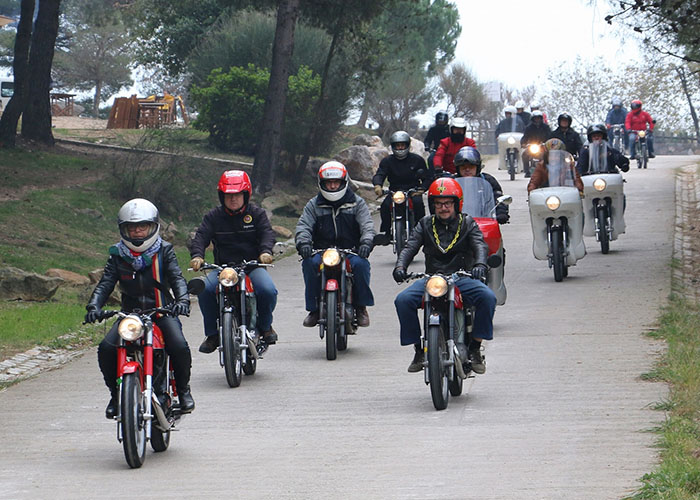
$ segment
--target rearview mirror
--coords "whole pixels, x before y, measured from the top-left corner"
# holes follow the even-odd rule
[[[511,195],[503,195],[497,198],[497,204],[500,204],[509,205],[512,203],[513,199]]]
[[[192,279],[187,283],[187,288],[189,293],[195,295],[199,295],[204,291],[205,287],[205,279],[202,277],[196,277]]]

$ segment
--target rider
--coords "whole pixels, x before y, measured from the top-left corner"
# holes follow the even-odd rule
[[[354,275],[353,298],[358,326],[367,327],[370,323],[367,306],[374,306],[374,298],[370,288],[370,264],[368,258],[371,251],[375,233],[373,221],[365,201],[348,188],[348,173],[344,165],[336,161],[330,161],[321,165],[318,174],[319,194],[311,199],[306,205],[296,227],[295,241],[297,250],[302,258],[302,268],[305,285],[305,303],[308,314],[302,323],[306,327],[313,327],[319,322],[318,300],[320,290],[318,274],[322,255],[318,253],[312,255],[314,250],[332,247],[356,250],[357,255],[347,254]]]
[[[559,115],[557,120],[558,126],[551,134],[550,138],[557,138],[564,142],[566,149],[571,155],[576,157],[583,146],[583,143],[581,139],[580,134],[571,128],[572,118],[570,114],[564,112]]]
[[[516,101],[515,105],[516,111],[517,116],[520,117],[526,128],[530,124],[531,118],[531,114],[524,110],[525,106],[525,101],[521,99]]]
[[[600,144],[607,138],[605,125],[601,124],[590,125],[587,131],[587,135],[589,143],[582,148],[576,167],[578,173],[583,176],[595,173],[590,171],[589,158],[589,154],[590,146],[594,144]],[[616,167],[626,173],[629,169],[629,160],[618,150],[613,148],[610,144],[606,144],[608,173],[619,173]]]
[[[516,115],[516,108],[513,106],[506,106],[504,109],[505,118],[498,123],[495,133],[496,140],[500,134],[515,132],[524,132],[525,126],[520,117]]]
[[[538,110],[532,112],[530,124],[526,126],[525,131],[521,140],[521,146],[523,149],[522,157],[525,173],[525,177],[530,177],[531,174],[529,164],[530,154],[527,148],[528,144],[542,144],[551,136],[551,130],[548,125],[543,122],[542,112]]]
[[[496,206],[496,218],[499,224],[506,224],[509,220],[509,210],[507,205],[503,204],[498,204],[497,198],[503,194],[501,186],[493,176],[482,171],[482,162],[480,154],[476,148],[467,146],[460,149],[454,159],[454,163],[458,171],[455,177],[480,177],[484,179],[491,185]]]
[[[533,101],[530,106],[530,111],[531,113],[537,110],[541,110],[541,106],[538,101]],[[544,111],[542,113],[543,117],[543,121],[545,124],[549,124],[547,115]]]
[[[655,158],[653,143],[653,136],[654,122],[648,112],[642,110],[642,102],[639,100],[633,100],[631,103],[631,111],[626,115],[625,122],[625,127],[629,135],[630,159],[635,159],[635,142],[638,131],[647,130],[647,126],[649,131],[646,139],[648,150],[648,158]]]
[[[118,212],[118,223],[121,240],[109,249],[110,256],[104,269],[104,274],[95,288],[86,307],[85,322],[90,323],[102,319],[102,308],[118,283],[121,291],[121,308],[124,312],[162,307],[170,308],[174,316],[161,316],[154,322],[162,331],[165,341],[165,348],[173,364],[174,374],[181,412],[191,412],[196,407],[189,388],[191,365],[191,354],[177,315],[189,315],[190,307],[187,284],[181,273],[172,245],[161,238],[159,234],[160,227],[158,210],[150,201],[137,198],[126,202]],[[118,320],[112,327],[98,347],[98,363],[111,396],[105,412],[106,418],[111,419],[116,415],[119,402],[119,392],[117,384],[117,347],[119,343]]]
[[[215,265],[239,265],[244,261],[256,260],[264,264],[272,263],[272,250],[275,243],[275,236],[266,213],[262,208],[250,202],[252,187],[248,174],[239,170],[228,170],[221,175],[218,185],[218,194],[221,205],[208,212],[203,218],[190,247],[191,260],[189,266],[197,272],[203,265],[206,248],[212,243]],[[277,290],[266,269],[258,267],[248,273],[254,288],[257,305],[257,329],[267,344],[276,344],[277,334],[272,326],[272,316],[277,300]],[[199,306],[203,317],[205,338],[199,348],[201,353],[213,353],[219,345],[217,322],[219,312],[216,294],[218,285],[218,271],[214,270],[207,275],[205,289],[199,296]]]
[[[384,158],[380,163],[376,173],[372,178],[375,194],[380,197],[383,193],[382,185],[388,176],[389,188],[392,191],[406,191],[410,189],[419,187],[423,191],[428,189],[431,180],[426,168],[425,160],[421,156],[410,152],[410,143],[411,139],[408,133],[404,131],[396,131],[390,138],[390,143],[392,154]],[[390,243],[391,223],[391,196],[385,196],[380,208],[381,222],[380,231],[385,234],[378,234],[375,238],[375,244],[386,245]],[[421,194],[415,193],[412,197],[414,220],[418,220],[426,214]]]
[[[624,127],[627,114],[627,109],[622,107],[623,103],[622,99],[616,96],[612,98],[611,102],[612,108],[609,110],[605,120],[605,124],[607,129],[608,138],[611,145],[613,141],[613,131],[612,126],[620,124]],[[622,133],[624,138],[625,132],[623,127]]]
[[[441,140],[449,136],[450,134],[448,123],[449,117],[447,111],[441,110],[435,116],[435,125],[430,128],[424,140],[425,151],[430,153],[428,160],[428,164],[432,170],[433,167],[433,158]]]
[[[477,147],[474,140],[466,137],[466,119],[458,117],[453,117],[450,124],[450,136],[441,140],[433,160],[436,174],[440,174],[443,171],[453,174],[456,172],[453,162],[454,155],[464,146],[468,146]]]
[[[544,144],[544,149],[543,160],[537,164],[527,187],[528,193],[535,189],[549,186],[548,172],[547,165],[549,162],[549,152],[557,150],[560,151],[565,151],[566,149],[564,142],[556,138],[548,139]],[[577,170],[573,168],[574,172],[574,185],[578,190],[582,197],[584,188],[583,183]]]

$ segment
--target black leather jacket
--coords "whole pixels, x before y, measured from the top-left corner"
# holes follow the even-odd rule
[[[149,265],[136,272],[129,263],[119,256],[112,254],[106,264],[103,275],[93,292],[88,303],[88,307],[93,306],[100,308],[104,305],[117,284],[120,284],[122,309],[128,312],[138,309],[144,310],[155,307],[156,280],[153,276],[153,266]],[[186,282],[179,267],[175,253],[171,244],[163,240],[160,251],[153,255],[153,260],[158,259],[161,267],[161,290],[165,290],[169,293],[163,293],[163,305],[176,302],[189,304],[189,299]]]
[[[619,151],[611,147],[608,147],[607,152],[607,162],[609,173],[619,173],[618,167],[624,172],[629,171],[629,159],[626,157]],[[589,148],[587,144],[586,146],[582,148],[576,166],[577,170],[581,176],[589,175],[593,173],[589,170]]]
[[[437,216],[427,215],[420,220],[411,234],[406,247],[402,251],[397,260],[396,268],[406,269],[422,246],[425,257],[426,273],[432,274],[436,272],[450,274],[459,270],[471,270],[474,265],[481,264],[486,265],[488,254],[488,246],[478,225],[471,216],[462,214],[461,228],[459,222],[459,216],[448,220],[447,223],[442,222]],[[459,226],[460,230],[459,237],[453,246],[447,253],[443,253],[438,247],[433,232],[433,218],[435,218],[435,226],[442,248],[447,248],[453,240]]]

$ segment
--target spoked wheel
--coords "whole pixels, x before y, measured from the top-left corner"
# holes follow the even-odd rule
[[[565,272],[566,265],[564,261],[564,254],[562,235],[560,227],[552,230],[551,236],[553,269],[555,281],[560,282],[563,280]]]
[[[169,447],[171,431],[162,431],[153,424],[151,431],[151,445],[152,449],[156,452],[161,452],[165,451]]]
[[[228,385],[233,388],[240,386],[242,376],[242,365],[240,343],[236,336],[238,328],[237,321],[231,312],[223,313],[222,324],[222,343],[225,373]]]
[[[446,343],[440,329],[437,325],[429,326],[428,335],[428,368],[429,382],[433,404],[436,410],[442,410],[447,407],[449,399],[448,374],[445,362],[447,359]]]
[[[257,358],[253,357],[250,345],[247,350],[247,360],[246,364],[242,368],[244,374],[249,376],[254,374],[256,370],[257,366]]]
[[[335,360],[337,356],[337,347],[336,343],[338,334],[337,331],[338,327],[337,318],[337,292],[328,292],[326,295],[326,346],[326,354],[327,360]]]
[[[599,237],[601,248],[602,254],[607,254],[609,251],[609,236],[607,230],[607,212],[606,207],[602,206],[597,208],[597,217],[598,221]]]
[[[398,256],[406,245],[406,239],[405,228],[403,222],[394,224],[394,236],[395,242],[394,246],[396,255]]]
[[[146,440],[146,435],[145,422],[143,419],[143,397],[139,378],[137,373],[130,373],[123,376],[121,400],[121,409],[122,417],[121,421],[123,440],[123,447],[126,460],[128,464],[131,468],[140,468],[145,460]]]

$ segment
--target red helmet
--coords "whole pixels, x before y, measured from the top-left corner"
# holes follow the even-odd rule
[[[219,198],[222,205],[224,205],[224,194],[237,193],[244,193],[244,204],[241,210],[243,210],[248,203],[252,192],[252,185],[249,177],[246,172],[239,170],[228,170],[223,173],[219,179],[218,188]]]
[[[461,212],[463,203],[463,192],[461,187],[455,179],[447,177],[443,177],[435,180],[431,185],[428,191],[428,200],[431,213],[434,213],[434,198],[439,197],[449,197],[454,199],[456,204],[457,212]]]
[[[642,104],[641,100],[636,99],[636,100],[631,101],[631,108],[632,110],[641,109],[642,105]]]

